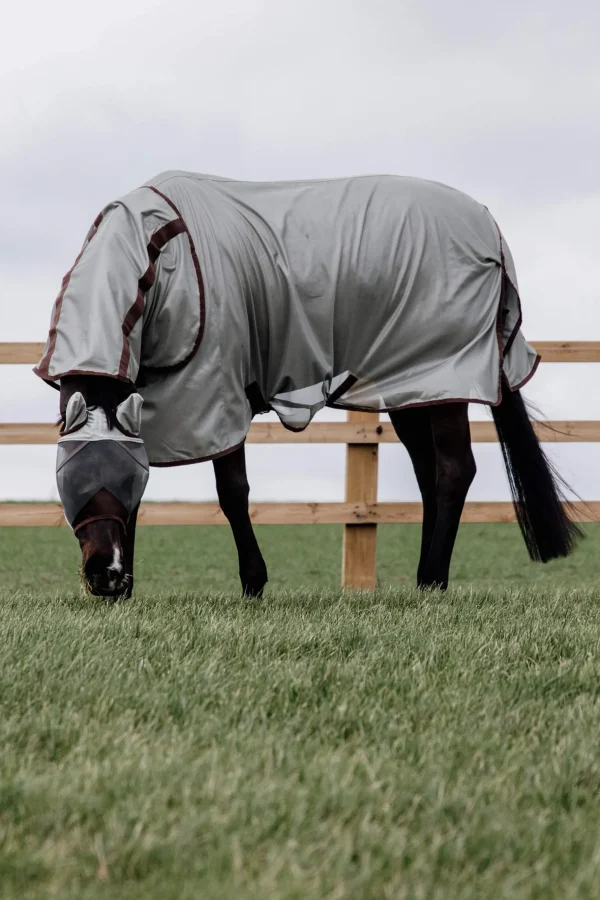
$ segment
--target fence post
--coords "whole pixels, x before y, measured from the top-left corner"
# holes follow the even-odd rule
[[[376,540],[377,528],[376,524],[367,523],[363,524],[347,524],[344,528],[342,569],[342,587],[372,590],[376,584]],[[348,444],[346,452],[346,475],[345,496],[346,502],[356,502],[377,503],[378,467],[378,444]],[[361,412],[349,411],[347,415],[348,421],[354,423],[373,422],[374,414]]]

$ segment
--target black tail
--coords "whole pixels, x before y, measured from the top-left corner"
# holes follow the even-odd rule
[[[569,518],[564,509],[562,491],[568,487],[545,456],[532,426],[525,403],[519,391],[512,391],[503,380],[501,404],[491,409],[503,455],[517,517],[530,557],[535,561],[546,562],[555,558],[567,556],[583,536],[581,529]]]

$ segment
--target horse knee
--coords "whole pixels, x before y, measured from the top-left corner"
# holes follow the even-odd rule
[[[219,504],[224,514],[228,520],[235,516],[246,512],[248,508],[249,490],[249,485],[247,479],[232,479],[227,484],[218,490],[218,496]]]

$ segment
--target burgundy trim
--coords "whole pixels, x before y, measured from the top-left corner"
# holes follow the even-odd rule
[[[75,433],[79,430],[83,428],[87,423],[87,415],[86,419],[81,423],[68,430],[63,430],[61,429],[59,433],[60,437],[63,437]],[[59,422],[60,425],[60,422],[62,419]]]
[[[502,248],[501,249],[501,262],[502,266],[501,275],[501,280],[500,299],[497,313],[496,324],[496,331],[499,356],[498,387],[497,405],[501,404],[502,390],[502,385],[504,361],[505,352],[504,351],[502,325],[502,315],[504,307],[506,282],[505,278],[504,259]]]
[[[295,427],[291,425],[284,422],[280,418],[280,422],[285,429],[293,433],[300,433],[304,431],[308,426],[310,422],[306,425],[299,427]],[[299,406],[298,408],[304,408]],[[312,418],[311,421],[312,423]]]
[[[147,187],[163,199],[173,210],[181,221],[188,240],[199,289],[199,328],[193,348],[186,358],[177,363],[164,366],[144,366],[143,370],[149,372],[157,372],[176,371],[185,367],[195,355],[200,345],[204,333],[206,313],[205,304],[205,294],[203,278],[196,250],[189,230],[179,210],[172,200],[155,187],[147,185]]]
[[[478,399],[460,398],[447,398],[431,401],[423,401],[390,407],[385,407],[374,409],[370,407],[337,403],[333,404],[326,404],[332,408],[348,411],[356,411],[372,413],[387,413],[416,408],[454,403],[474,403],[493,407],[499,405],[499,400],[492,402]]]
[[[519,314],[517,322],[506,343],[504,349],[504,355],[507,355],[516,337],[522,326],[523,318],[519,293],[505,271],[504,276],[511,285],[512,286],[517,298],[519,310]]]
[[[496,402],[491,402],[483,400],[470,398],[448,398],[432,401],[425,401],[390,407],[386,407],[375,410],[371,408],[359,406],[336,403],[327,405],[332,408],[355,411],[379,413],[387,413],[409,409],[455,403],[473,403],[493,407],[499,406],[501,402],[501,383],[504,376],[503,369],[503,358],[501,354],[499,379],[500,381],[500,394]],[[527,384],[535,374],[542,359],[540,354],[538,354],[530,372],[519,384],[513,387],[509,385],[510,390],[514,392],[519,390]]]
[[[507,274],[503,246],[502,234],[498,225],[493,216],[490,215],[498,233],[503,283],[501,291],[502,301],[504,301],[505,291],[505,281],[509,283],[513,289],[517,298],[518,307],[519,313],[517,321],[503,348],[503,358],[507,355],[522,325],[523,320],[521,300],[517,288]]]
[[[519,391],[529,382],[536,372],[539,365],[541,361],[542,357],[538,354],[535,361],[533,366],[530,372],[517,386],[513,387],[509,386],[510,390],[513,392]]]
[[[509,278],[506,269],[501,232],[497,224],[494,219],[498,233],[500,249],[502,273],[502,299],[504,302],[505,296],[506,282],[510,283],[514,291],[517,298],[519,313],[517,322],[506,343],[503,348],[503,357],[507,355],[518,333],[522,323],[522,312],[520,299],[518,291]]]
[[[55,375],[44,377],[40,375],[46,383],[55,388],[60,389],[54,382],[64,377],[74,375],[93,376],[109,378],[129,384],[133,384],[130,378],[103,372],[84,370],[67,370],[67,371],[59,373]],[[38,371],[34,368],[34,372],[39,375]]]
[[[329,403],[333,404],[348,390],[356,383],[358,379],[357,376],[350,374],[338,388],[329,396],[328,401]]]
[[[330,399],[326,405],[331,408],[367,412],[389,413],[402,410],[453,403],[474,403],[491,407],[496,407],[501,403],[502,385],[504,360],[521,327],[522,321],[521,303],[519,294],[506,272],[501,232],[494,218],[490,215],[498,233],[499,239],[502,277],[499,303],[496,321],[496,332],[499,354],[498,391],[497,400],[493,403],[482,400],[470,398],[450,398],[434,401],[426,401],[391,407],[386,407],[375,410],[365,407],[340,403]],[[505,346],[503,342],[502,327],[502,313],[504,305],[506,280],[510,283],[515,291],[519,305],[519,318]],[[528,383],[535,373],[541,360],[540,356],[538,355],[532,369],[519,385],[510,388],[512,392],[519,390]]]
[[[67,375],[105,375],[128,383],[132,383],[127,374],[130,356],[129,337],[144,311],[146,293],[152,288],[156,277],[155,264],[164,246],[177,235],[185,233],[188,237],[197,276],[201,279],[198,262],[187,227],[180,217],[165,224],[153,234],[147,246],[149,266],[138,281],[138,289],[135,301],[129,309],[122,324],[123,340],[123,347],[119,365],[118,375],[80,370],[73,370],[50,376],[48,370],[49,364],[55,348],[57,327],[61,311],[63,299],[69,284],[72,273],[79,262],[87,246],[96,233],[103,216],[101,213],[96,219],[87,241],[62,283],[61,290],[55,303],[54,313],[50,331],[48,349],[39,366],[34,368],[35,374],[54,386],[54,382]],[[196,352],[200,341],[197,337],[192,353],[183,362],[167,367],[156,367],[160,369],[179,368],[186,364]],[[204,316],[201,315],[199,334],[201,339],[204,326]],[[204,294],[201,290],[201,310],[204,311]],[[174,205],[167,200],[173,209]]]
[[[348,411],[356,411],[372,413],[387,413],[416,408],[456,403],[462,403],[483,405],[493,407],[500,405],[501,400],[499,399],[494,402],[473,398],[462,398],[447,398],[431,401],[426,401],[410,403],[403,405],[391,407],[386,407],[375,409],[361,406],[341,404],[337,403],[330,407],[333,408]],[[519,385],[509,388],[513,392],[521,389],[534,376],[542,356],[538,356],[531,371]]]
[[[167,223],[155,232],[147,246],[147,251],[149,259],[149,265],[147,269],[138,281],[138,289],[136,299],[128,311],[122,325],[123,339],[123,347],[119,367],[119,376],[126,379],[128,370],[130,356],[129,335],[144,312],[146,294],[154,284],[156,274],[155,269],[155,264],[164,246],[172,239],[187,230],[182,219],[178,218]]]
[[[48,344],[48,348],[38,366],[34,368],[33,372],[42,378],[49,377],[48,369],[55,349],[57,334],[57,328],[60,316],[63,300],[73,272],[90,242],[97,232],[99,226],[103,218],[103,213],[100,213],[94,221],[85,243],[82,249],[76,258],[71,268],[63,278],[60,291],[55,301],[54,310],[49,333]]]
[[[351,373],[330,395],[325,403],[325,407],[345,409],[347,408],[358,409],[355,407],[347,407],[343,405],[338,405],[337,400],[358,381],[358,377]],[[300,433],[306,429],[309,425],[304,425],[297,427],[280,420],[284,428],[294,433]],[[307,409],[302,404],[289,401],[290,408],[298,409]]]
[[[212,460],[228,455],[241,448],[245,443],[245,439],[233,447],[232,447],[218,453],[198,458],[173,461],[172,462],[148,463],[152,467],[171,467],[199,463]]]

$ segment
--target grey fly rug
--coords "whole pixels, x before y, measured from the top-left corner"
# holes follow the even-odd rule
[[[487,208],[462,193],[441,184],[408,177],[374,176],[301,182],[253,183],[171,170],[107,206],[96,219],[56,301],[44,356],[34,371],[55,386],[67,374],[104,374],[136,385],[144,400],[141,432],[151,465],[167,465],[210,459],[238,447],[246,437],[253,414],[273,409],[287,428],[303,430],[322,406],[379,411],[459,400],[497,405],[502,371],[514,390],[531,378],[539,358],[520,333],[521,317],[516,275],[510,252]]]

